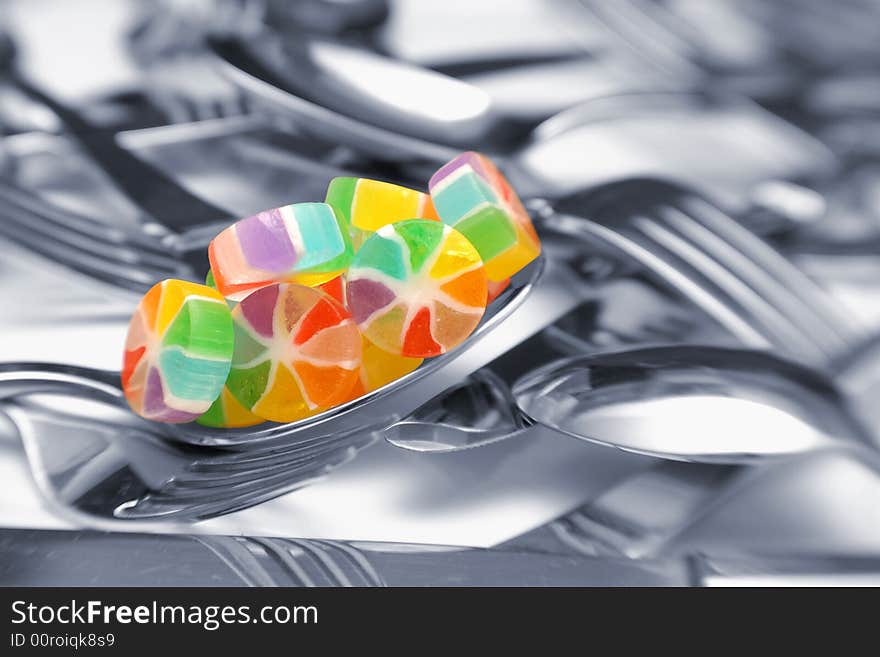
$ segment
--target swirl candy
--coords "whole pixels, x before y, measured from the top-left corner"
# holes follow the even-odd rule
[[[230,311],[224,299],[214,290],[206,286],[178,280],[165,280],[152,287],[140,302],[130,322],[125,347],[121,378],[124,393],[132,409],[145,418],[162,422],[179,423],[192,421],[207,411],[221,391],[230,369],[233,350],[233,328]]]
[[[348,177],[336,177],[329,183],[325,201],[350,225],[353,244],[356,251],[375,231],[388,224],[412,218],[421,218],[439,221],[430,196],[418,191],[389,183],[369,179]]]
[[[487,157],[475,152],[467,152],[458,156],[442,167],[431,177],[429,187],[436,210],[443,221],[459,230],[476,248],[485,263],[485,271],[490,280],[500,282],[516,273],[540,254],[540,242],[529,217],[519,198],[504,177]]]
[[[201,425],[217,428],[233,428],[251,426],[265,422],[264,418],[256,415],[248,410],[237,400],[228,387],[225,385],[220,395],[205,414],[196,421]],[[342,275],[316,287],[345,306],[345,285]],[[212,272],[208,272],[206,283],[209,287],[216,288]],[[227,300],[231,307],[235,306],[236,302],[232,300]],[[365,390],[357,395],[364,394]],[[360,378],[364,378],[363,372]]]
[[[361,361],[361,337],[348,312],[335,300],[320,290],[296,284],[277,284],[264,287],[250,294],[233,309],[232,315],[235,337],[235,353],[226,386],[234,397],[251,413],[275,422],[292,422],[348,400],[357,380]]]
[[[331,280],[343,272],[349,264],[353,253],[347,222],[339,217],[332,207],[323,203],[299,203],[265,211],[237,222],[220,233],[209,245],[208,253],[214,281],[219,292],[230,299],[239,300],[255,289],[274,283],[291,282],[312,286]]]
[[[348,274],[348,302],[355,320],[368,340],[388,352],[412,358],[430,357],[443,353],[463,342],[478,324],[485,310],[487,298],[487,281],[482,262],[475,248],[457,231],[439,222],[415,219],[384,226],[366,241],[355,256]]]

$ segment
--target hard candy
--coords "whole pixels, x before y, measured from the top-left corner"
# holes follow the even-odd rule
[[[466,339],[478,324],[485,310],[487,298],[487,281],[482,261],[474,247],[458,231],[440,222],[414,219],[384,226],[367,240],[355,256],[348,274],[348,303],[354,318],[366,338],[379,347],[393,354],[414,358],[430,357],[446,352]]]
[[[347,177],[337,177],[330,181],[325,199],[350,226],[353,245],[357,251],[365,240],[385,225],[413,218],[421,218],[439,221],[430,196],[419,191],[389,183],[370,179]]]
[[[349,224],[353,243],[355,250],[359,249],[363,242],[383,226],[400,221],[415,218],[420,218],[439,221],[430,196],[422,192],[398,185],[370,179],[347,177],[337,177],[330,182],[325,201],[335,209]]]
[[[339,276],[349,266],[353,252],[347,223],[329,205],[322,203],[299,203],[265,211],[239,221],[222,231],[209,245],[208,253],[214,280],[219,292],[229,299],[239,300],[255,289],[275,283],[292,282],[310,286],[318,285]]]
[[[121,380],[124,393],[132,409],[143,417],[162,422],[179,423],[193,421],[206,412],[220,394],[229,373],[233,352],[233,325],[229,308],[218,292],[206,286],[179,280],[165,280],[151,288],[138,305],[129,325],[122,368]]]
[[[237,428],[257,425],[264,422],[264,418],[256,415],[244,407],[225,385],[222,392],[205,414],[198,418],[197,422],[202,425],[217,428]],[[344,306],[345,302],[345,284],[344,279],[341,275],[316,287],[322,290]],[[206,278],[206,285],[216,289],[213,274],[210,270]],[[234,308],[237,302],[227,298],[228,305]]]
[[[346,284],[344,275],[341,275],[318,286],[318,288],[330,296],[344,307],[347,307],[346,290]]]
[[[540,254],[540,242],[529,216],[515,192],[505,178],[488,158],[476,152],[467,152],[458,156],[442,167],[431,177],[429,187],[436,211],[444,222],[456,228],[474,245],[484,261],[487,277],[493,281],[501,281],[512,276]]]
[[[358,378],[362,352],[361,337],[347,309],[321,290],[297,284],[276,284],[261,288],[243,299],[231,312],[235,336],[235,352],[226,386],[245,409],[265,419],[280,422],[295,421],[348,400]]]

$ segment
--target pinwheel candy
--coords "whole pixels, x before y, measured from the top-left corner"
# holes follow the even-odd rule
[[[221,392],[230,370],[233,350],[233,329],[230,311],[224,299],[214,290],[206,286],[179,280],[165,280],[151,288],[138,305],[130,323],[126,340],[121,379],[123,390],[131,408],[140,415],[152,420],[174,423],[190,422],[206,412]]]
[[[296,284],[276,284],[259,289],[242,300],[232,311],[235,339],[235,353],[226,387],[245,409],[265,419],[280,422],[295,421],[350,399],[361,365],[361,337],[348,312],[334,299],[320,290]]]
[[[442,223],[424,220],[408,220],[383,227],[366,241],[356,255],[348,274],[348,302],[355,320],[366,338],[379,347],[393,354],[414,358],[436,356],[458,345],[468,337],[480,321],[487,302],[487,280],[480,257],[470,242],[454,229]]]

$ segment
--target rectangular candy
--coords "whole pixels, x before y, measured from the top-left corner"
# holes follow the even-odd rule
[[[350,263],[353,253],[347,222],[329,205],[322,203],[299,203],[265,211],[237,222],[220,233],[209,245],[209,258],[216,288],[225,297],[238,300],[251,291],[272,283],[294,282],[310,286],[318,285],[334,278],[346,269]]]
[[[441,220],[457,229],[473,244],[484,261],[486,274],[491,281],[500,282],[515,274],[540,254],[540,242],[527,212],[507,180],[487,157],[475,152],[467,152],[458,156],[442,167],[432,176],[429,186],[434,205]]]

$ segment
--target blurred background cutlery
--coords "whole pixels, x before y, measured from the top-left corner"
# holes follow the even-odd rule
[[[0,221],[0,290],[13,312],[2,315],[0,357],[112,369],[135,293],[167,274],[201,280],[205,264],[193,256],[230,219],[286,202],[320,198],[328,178],[346,172],[413,184],[462,147],[482,147],[497,157],[525,197],[572,290],[544,320],[518,332],[517,347],[475,350],[391,417],[385,437],[408,451],[375,441],[326,480],[252,509],[194,525],[202,531],[485,546],[611,556],[612,562],[591,561],[571,582],[629,581],[763,583],[748,576],[801,573],[783,582],[872,581],[878,475],[873,457],[836,444],[872,429],[877,368],[868,337],[880,324],[877,176],[876,4],[852,0],[832,9],[819,2],[564,1],[463,4],[451,3],[205,0],[69,3],[4,4],[5,64],[0,93]],[[260,501],[299,485],[373,440],[368,433],[326,444],[290,443],[286,456],[224,452],[146,437],[145,429],[105,405],[72,406],[36,387],[8,401],[1,465],[16,501],[0,500],[0,524],[94,525],[127,501],[143,498],[148,530],[181,531],[158,519],[176,504],[200,518]],[[722,458],[778,454],[759,467],[669,462],[568,439],[516,411],[510,386],[555,358],[580,355],[589,393],[569,416],[555,412],[542,419],[574,433],[632,447],[622,427],[645,422],[675,458],[686,457],[684,428],[710,417],[703,402],[690,418],[651,403],[671,385],[687,403],[742,379],[731,403],[770,402],[789,419],[764,411],[756,425],[780,427],[777,441],[720,431],[708,421],[690,444],[721,446]],[[774,356],[749,354],[752,369],[701,366],[696,344],[765,349],[807,367],[781,366]],[[246,550],[216,545],[223,558],[283,562],[303,546],[260,547],[245,538]],[[450,563],[426,559],[397,581],[448,582]],[[676,367],[650,367],[634,352],[612,355],[608,350],[667,344],[652,353],[683,356]],[[19,430],[52,515],[40,510],[17,454]],[[522,561],[523,583],[540,583],[544,565]],[[219,496],[211,480],[219,472],[236,482]],[[558,370],[532,389],[576,379]],[[32,568],[1,578],[18,582],[37,581]],[[558,384],[547,406],[576,396]],[[745,406],[730,406],[739,427],[749,421]],[[643,176],[671,179],[697,191],[645,180]],[[836,388],[861,404],[839,406]],[[653,559],[620,567],[620,557]],[[591,387],[599,370],[611,385]],[[49,542],[65,546],[64,531]]]

